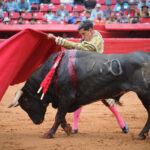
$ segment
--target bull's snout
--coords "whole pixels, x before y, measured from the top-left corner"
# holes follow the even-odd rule
[[[35,123],[33,124],[37,124],[37,125],[42,123],[43,121],[43,119],[39,119],[41,120],[31,120]]]

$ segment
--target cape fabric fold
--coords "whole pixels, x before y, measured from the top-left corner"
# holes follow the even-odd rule
[[[32,29],[26,29],[18,33],[1,44],[0,45],[0,102],[2,98],[2,97],[9,85],[12,85],[20,83],[27,80],[30,75],[42,64],[43,64],[48,57],[52,54],[61,50],[61,48],[55,44],[56,43],[52,40],[48,40],[46,34]]]

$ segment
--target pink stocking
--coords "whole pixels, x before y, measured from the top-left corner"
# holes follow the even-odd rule
[[[72,130],[77,130],[78,128],[78,122],[81,110],[82,110],[82,107],[80,107],[80,108],[76,110],[73,114],[73,123]]]
[[[125,124],[123,120],[120,116],[115,106],[114,105],[112,106],[108,106],[109,108],[115,116],[118,122],[119,126],[123,129],[125,126]]]

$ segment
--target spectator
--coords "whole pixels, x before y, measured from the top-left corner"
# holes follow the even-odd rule
[[[123,12],[127,9],[129,9],[129,7],[128,3],[125,3],[124,0],[119,0],[119,3],[116,4],[114,10],[115,12],[119,12],[122,13],[120,12],[125,13]]]
[[[112,5],[112,0],[105,0],[105,5]]]
[[[143,5],[141,11],[140,12],[140,16],[143,16],[143,14],[148,13],[150,15],[149,7],[147,5]]]
[[[39,0],[40,2],[40,4],[50,4],[51,2],[51,0]]]
[[[36,24],[36,19],[33,17],[32,16],[29,20],[30,24],[32,25]]]
[[[94,21],[94,17],[95,19],[97,17],[97,13],[99,13],[100,11],[101,14],[102,19],[104,16],[104,12],[101,10],[100,10],[101,6],[100,4],[96,4],[95,10],[94,8],[91,13],[91,19],[92,17]]]
[[[73,6],[74,0],[60,0],[60,3],[65,5],[69,5]]]
[[[17,19],[17,24],[24,24],[24,20],[20,15]]]
[[[44,18],[48,19],[46,20],[48,21],[52,21],[56,20],[55,16],[52,12],[51,9],[48,9],[46,15],[45,13]]]
[[[96,18],[94,18],[94,25],[98,25],[105,24],[105,19],[101,17],[101,13],[100,12],[98,13]]]
[[[38,0],[29,0],[29,4],[32,5],[32,4],[39,5],[40,1]]]
[[[128,3],[128,0],[122,0],[126,3]],[[120,0],[117,0],[117,2],[118,4]]]
[[[85,10],[90,10],[94,9],[96,5],[96,1],[94,0],[86,0],[84,3],[84,10],[87,11]]]
[[[10,23],[10,19],[7,17],[5,17],[3,21],[3,23],[9,25]]]
[[[3,12],[4,8],[3,0],[0,0],[0,20],[3,20],[3,14],[4,10]]]
[[[82,20],[84,21],[87,20],[91,20],[93,23],[93,18],[91,18],[91,11],[87,11],[86,10],[85,15]]]
[[[150,22],[150,18],[148,13],[146,12],[144,13],[143,13],[141,18],[140,19],[140,23],[142,23],[149,24]]]
[[[18,11],[21,12],[25,13],[30,11],[31,10],[30,5],[27,1],[28,0],[22,0],[18,1]]]
[[[74,0],[74,5],[83,5],[84,4],[84,0]]]
[[[108,24],[113,23],[117,23],[117,19],[115,11],[112,11],[109,18],[107,19],[106,23]]]
[[[3,9],[4,7],[4,5],[3,0],[0,0],[0,9]]]
[[[110,15],[113,10],[111,9],[111,5],[106,5],[106,7],[104,11],[104,16],[106,19],[110,17]]]
[[[126,13],[124,14],[129,16],[127,17],[133,17],[135,12],[136,11],[137,11],[134,4],[132,2],[129,6],[129,9],[126,9],[124,13]]]
[[[138,4],[140,0],[128,0],[129,5],[130,4],[137,5]]]
[[[0,24],[2,22],[3,18],[3,14],[0,10]]]
[[[81,22],[82,21],[82,17],[80,17],[78,11],[74,11],[73,15],[74,13],[74,16],[70,18],[69,23],[73,24],[77,24]]]
[[[118,19],[118,23],[122,24],[125,23],[129,23],[128,17],[123,13],[121,13],[121,15]]]
[[[13,12],[18,11],[18,7],[16,1],[14,0],[8,0],[8,2],[6,4],[6,11],[9,12]]]
[[[48,22],[47,18],[43,17],[42,22],[42,24],[48,24]]]
[[[140,17],[139,11],[138,13],[136,10],[133,17],[130,17],[130,23],[135,24],[136,23],[140,23],[139,17]]]
[[[60,9],[56,11],[56,17],[58,22],[62,20],[63,22],[65,20],[67,23],[69,19],[69,14],[67,10],[64,9],[64,4],[60,4]]]
[[[138,3],[138,7],[141,11],[142,10],[142,6],[146,5],[146,7],[147,5],[150,10],[150,2],[147,0],[140,0],[139,5]]]

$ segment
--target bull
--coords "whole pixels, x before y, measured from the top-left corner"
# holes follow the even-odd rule
[[[62,52],[51,55],[46,62],[42,65],[31,75],[27,81],[24,86],[16,96],[10,107],[16,105],[16,101],[18,101],[18,105],[28,114],[31,119],[35,124],[39,124],[43,122],[47,107],[51,102],[53,107],[57,109],[57,111],[54,123],[51,129],[46,133],[44,135],[45,138],[52,138],[60,124],[63,129],[69,136],[71,132],[71,127],[66,121],[65,117],[68,112],[73,112],[82,106],[97,101],[109,98],[113,98],[117,101],[124,93],[131,91],[135,92],[148,112],[148,119],[144,127],[139,135],[144,140],[148,135],[149,130],[150,126],[150,52],[137,52],[126,54],[99,54],[95,52],[89,52],[77,50],[66,50],[62,59],[52,79],[51,83],[48,88],[48,90],[42,101],[40,98],[42,93],[37,93],[41,83],[51,68],[55,61],[57,55]]]

